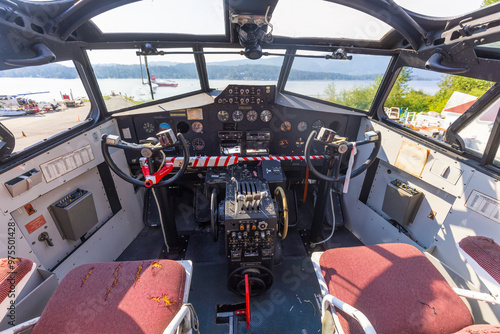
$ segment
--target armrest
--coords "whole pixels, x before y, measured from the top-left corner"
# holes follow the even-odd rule
[[[360,311],[348,304],[333,296],[329,294],[323,297],[322,306],[322,317],[324,317],[326,313],[327,308],[332,305],[333,305],[341,310],[358,321],[365,333],[370,334],[377,334],[373,326],[366,316]]]
[[[187,303],[182,305],[182,306],[170,323],[164,331],[163,334],[186,333],[191,333],[191,329],[192,329],[199,334],[199,327],[198,318],[191,303]]]
[[[459,296],[471,299],[473,299],[486,302],[495,305],[499,305],[500,303],[500,299],[496,298],[496,297],[486,293],[473,291],[454,287],[453,289]]]

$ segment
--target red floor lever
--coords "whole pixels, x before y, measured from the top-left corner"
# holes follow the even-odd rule
[[[247,330],[251,329],[250,328],[250,322],[251,318],[250,309],[250,292],[248,274],[245,274],[245,284],[246,302],[246,320]]]

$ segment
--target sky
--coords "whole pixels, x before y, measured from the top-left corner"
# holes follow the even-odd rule
[[[201,35],[218,34],[224,34],[224,26],[222,0],[144,0],[111,10],[92,19],[103,32],[156,32],[189,33]],[[377,40],[390,30],[390,26],[383,22],[361,12],[339,5],[320,0],[280,0],[273,14],[271,21],[274,27],[273,35],[277,35],[297,37],[338,37]],[[466,13],[478,9],[484,0],[395,0],[398,4],[412,11],[435,17],[448,17]],[[134,51],[106,53],[98,51],[90,54],[91,60],[95,63],[117,63],[118,58],[122,64],[135,64],[139,61]],[[158,61],[193,62],[193,58],[184,56],[168,56],[149,60]],[[225,57],[211,57],[211,61],[223,61]],[[131,21],[130,17],[141,19]]]

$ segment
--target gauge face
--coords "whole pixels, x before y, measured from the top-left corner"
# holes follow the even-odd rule
[[[297,128],[299,132],[304,132],[308,129],[308,125],[307,122],[303,121],[302,120],[299,124],[298,122]]]
[[[227,111],[223,110],[222,110],[218,112],[217,117],[219,120],[219,121],[223,122],[227,122],[229,119],[229,113]]]
[[[154,132],[155,130],[155,125],[150,122],[146,122],[144,123],[143,124],[143,130],[147,133],[149,134]]]
[[[321,120],[317,120],[313,122],[312,126],[313,130],[318,131],[323,127],[325,127],[325,123]]]
[[[198,150],[196,151],[203,150],[205,147],[205,143],[203,139],[199,138],[195,138],[192,143],[194,150]]]
[[[237,110],[233,112],[232,117],[233,121],[235,122],[239,122],[243,120],[244,116],[243,112],[241,110]]]
[[[163,122],[159,124],[159,128],[162,130],[166,130],[171,128],[169,124],[167,122]]]
[[[271,111],[267,110],[263,110],[260,115],[260,119],[264,122],[268,122],[272,119],[272,115]]]
[[[282,138],[281,140],[280,138],[279,144],[280,148],[284,148],[283,149],[288,147],[289,145],[289,139],[287,138]]]
[[[255,110],[252,110],[248,111],[248,112],[246,116],[248,121],[253,122],[257,120],[258,116],[257,112]]]
[[[203,124],[200,122],[193,122],[191,128],[192,126],[192,130],[196,133],[202,133],[203,129]]]
[[[281,131],[286,132],[290,131],[291,129],[291,123],[288,121],[286,121],[282,123],[280,127]]]
[[[301,137],[299,137],[296,142],[296,146],[297,148],[301,148],[304,147],[305,143],[304,139]]]

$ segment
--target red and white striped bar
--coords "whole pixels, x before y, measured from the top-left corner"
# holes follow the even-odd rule
[[[225,167],[236,164],[240,162],[259,161],[268,161],[272,160],[277,161],[294,161],[305,160],[305,156],[263,156],[249,157],[227,156],[204,156],[202,157],[190,157],[190,161],[189,166],[193,168],[212,167]],[[167,157],[167,161],[173,162],[174,167],[180,167],[183,161],[183,157]],[[322,159],[325,157],[322,155],[314,155],[310,158],[314,160],[318,159]]]

